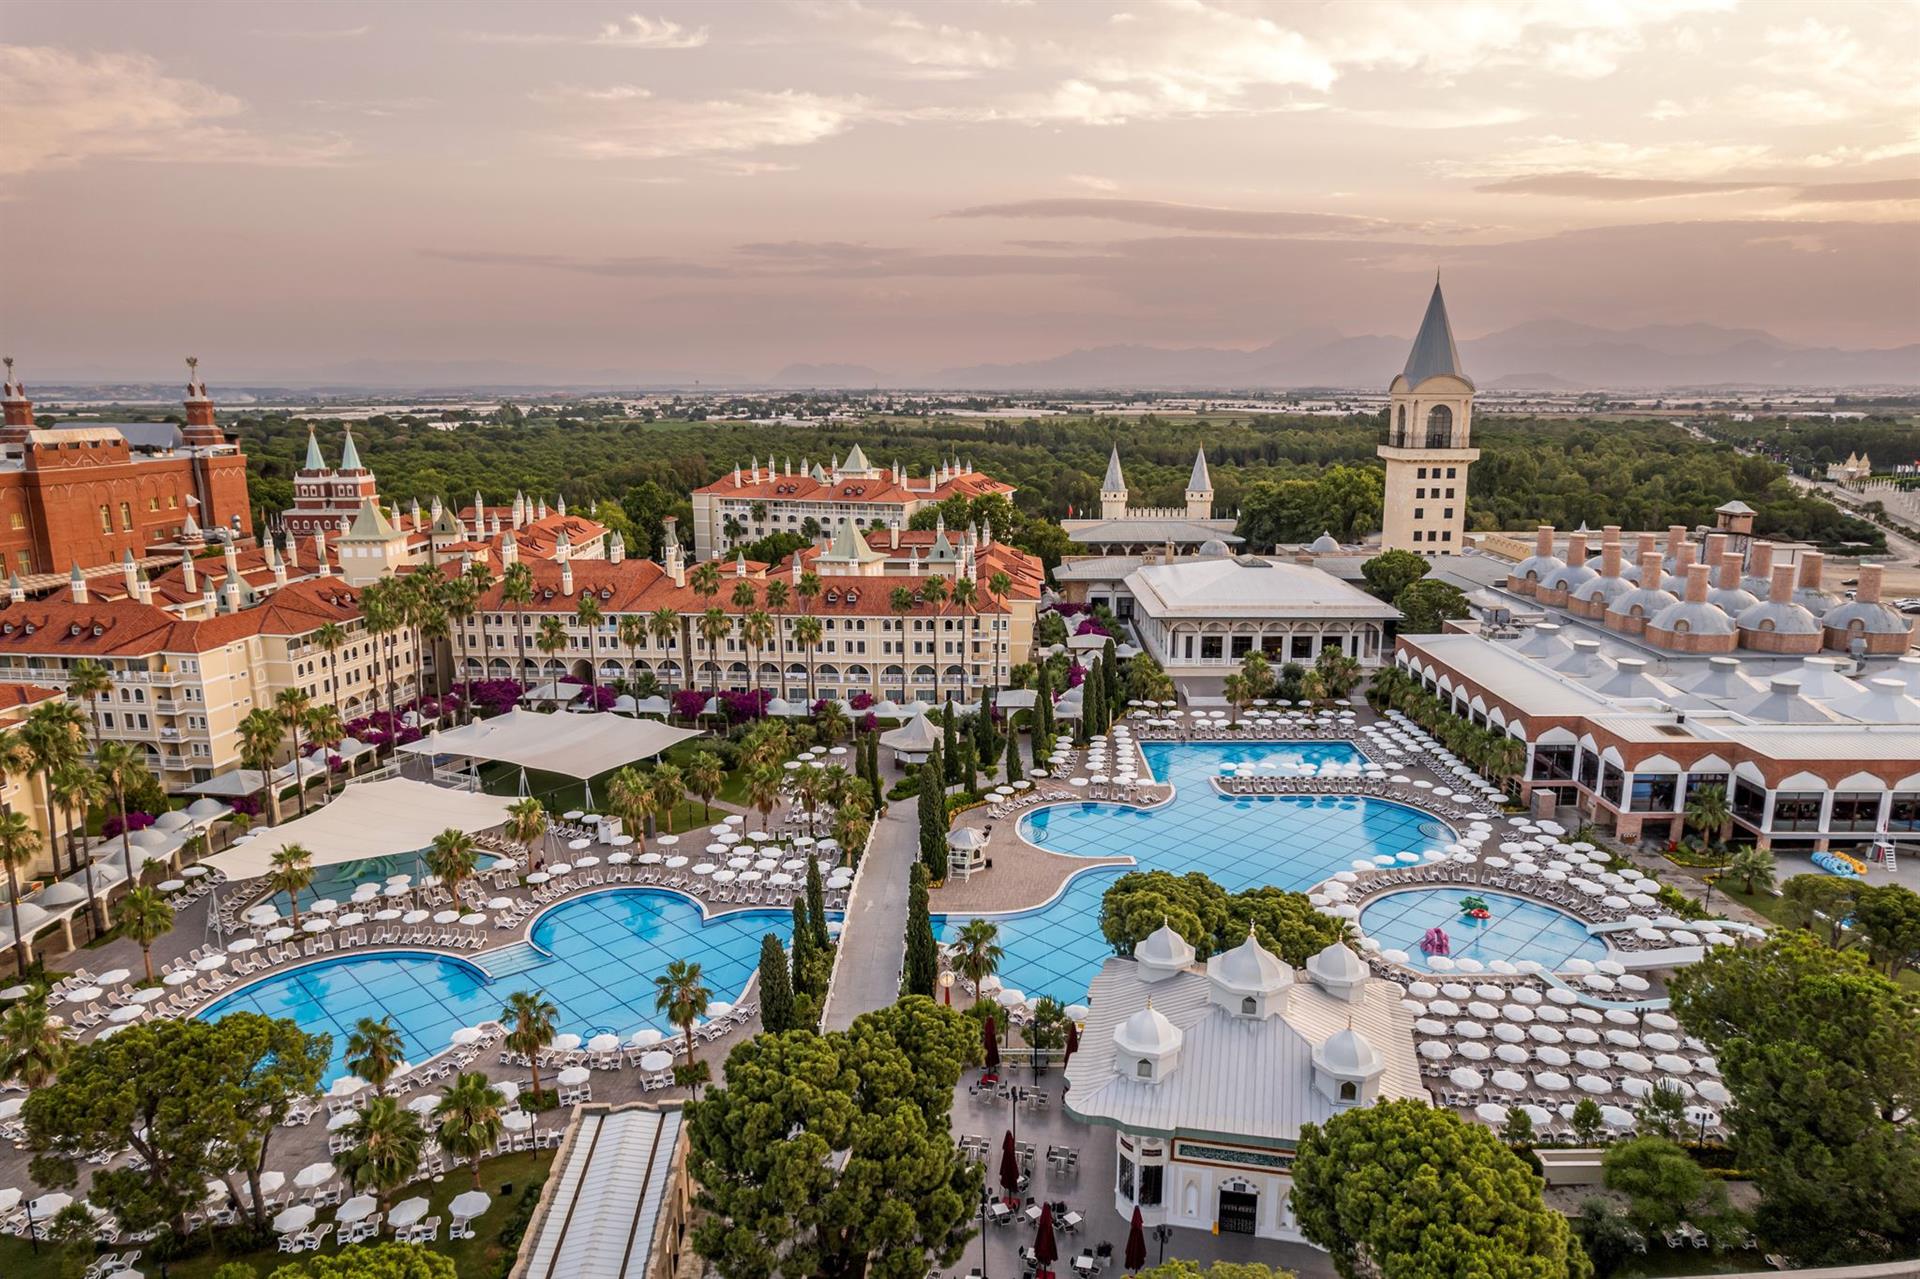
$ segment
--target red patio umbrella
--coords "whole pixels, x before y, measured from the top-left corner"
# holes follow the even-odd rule
[[[1008,1199],[1015,1198],[1019,1187],[1020,1167],[1013,1134],[1009,1129],[1004,1136],[999,1174],[1000,1183]]]
[[[990,1015],[983,1019],[983,1042],[985,1069],[988,1074],[996,1073],[1000,1062],[1000,1056],[997,1043],[995,1019]]]
[[[1034,1246],[1034,1257],[1037,1263],[1038,1272],[1037,1279],[1047,1275],[1051,1264],[1058,1258],[1058,1253],[1054,1230],[1051,1203],[1045,1203],[1042,1208],[1038,1222]]]
[[[1132,1216],[1130,1231],[1125,1249],[1124,1264],[1127,1269],[1137,1271],[1146,1264],[1146,1244],[1143,1219],[1140,1209],[1136,1207]]]

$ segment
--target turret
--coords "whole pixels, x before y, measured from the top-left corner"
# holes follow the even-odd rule
[[[322,577],[330,576],[330,570],[327,544],[323,533],[317,531],[314,535],[315,557],[315,568],[316,574]]]
[[[5,370],[4,383],[0,383],[0,408],[4,413],[4,426],[0,428],[0,444],[18,445],[25,442],[27,432],[34,427],[32,405],[23,386],[14,373],[14,357],[6,356],[3,360]]]
[[[89,590],[87,582],[76,561],[71,568],[69,583],[71,599],[73,603],[83,605],[89,602]]]
[[[1111,448],[1109,462],[1102,482],[1100,495],[1102,520],[1123,519],[1126,514],[1128,495],[1116,442]]]
[[[626,548],[623,536],[618,531],[614,531],[610,538],[608,554],[609,561],[614,564],[619,564],[624,561],[626,554]]]
[[[677,536],[677,516],[668,516],[663,519],[663,567],[677,588],[685,587],[686,582],[684,552]]]
[[[570,560],[561,560],[561,588],[563,596],[572,597],[575,591],[575,583],[572,564]]]
[[[299,566],[297,544],[297,540],[292,531],[284,533],[284,550],[283,557],[290,570],[297,570]]]
[[[1212,518],[1213,489],[1203,448],[1197,452],[1185,494],[1186,515],[1189,520],[1204,521]]]
[[[199,374],[197,357],[188,356],[186,360],[189,375],[183,406],[185,410],[185,424],[182,435],[183,441],[190,446],[209,446],[223,444],[226,439],[217,426],[214,405]]]
[[[125,594],[128,599],[138,599],[140,592],[141,579],[138,567],[130,549],[123,553],[122,569]]]
[[[500,547],[501,562],[503,570],[517,563],[519,559],[518,547],[512,531],[508,530],[502,536]]]
[[[242,605],[242,597],[240,581],[236,573],[230,572],[224,578],[221,589],[221,611],[228,613],[238,612]]]
[[[17,604],[26,602],[26,592],[17,571],[9,575],[8,590],[10,602]]]
[[[310,424],[305,459],[301,469],[301,474],[314,475],[324,474],[326,470],[324,459],[319,446],[315,430]]]
[[[183,581],[185,590],[190,594],[197,594],[199,589],[197,577],[197,569],[192,554],[184,549],[181,556]]]

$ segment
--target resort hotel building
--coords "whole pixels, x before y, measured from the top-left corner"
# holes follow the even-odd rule
[[[1109,958],[1091,982],[1084,1035],[1066,1068],[1065,1110],[1082,1123],[1111,1129],[1118,1157],[1113,1206],[1123,1223],[1138,1209],[1144,1222],[1302,1242],[1290,1203],[1292,1162],[1301,1128],[1351,1109],[1393,1099],[1429,1100],[1415,1055],[1413,1020],[1400,985],[1375,977],[1358,954],[1339,942],[1316,954],[1299,973],[1249,935],[1240,945],[1197,965],[1194,947],[1165,925],[1136,945],[1132,958]]]
[[[1071,541],[1090,555],[1125,556],[1157,552],[1170,556],[1189,552],[1211,541],[1237,547],[1243,541],[1234,531],[1237,521],[1235,517],[1216,518],[1213,514],[1213,488],[1204,449],[1196,453],[1181,508],[1132,508],[1117,445],[1113,446],[1101,487],[1099,519],[1067,519],[1060,522]]]
[[[797,470],[790,459],[778,464],[769,456],[764,465],[757,457],[746,467],[736,466],[731,476],[691,492],[695,560],[720,558],[737,545],[755,542],[775,532],[819,534],[850,520],[864,530],[904,527],[919,510],[955,497],[1011,496],[1016,489],[955,459],[930,469],[924,478],[914,477],[898,465],[876,467],[856,444],[844,459],[836,457],[829,465],[801,459]]]

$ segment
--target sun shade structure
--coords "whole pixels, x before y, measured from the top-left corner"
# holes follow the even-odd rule
[[[681,1110],[636,1104],[614,1108],[584,1106],[556,1160],[512,1273],[518,1279],[568,1279],[582,1275],[598,1279],[642,1279],[650,1274],[659,1239],[679,1225],[683,1150]]]
[[[254,838],[207,861],[232,879],[252,879],[268,873],[275,853],[290,844],[300,844],[312,854],[313,865],[322,866],[373,857],[418,852],[449,827],[472,833],[504,823],[513,799],[445,788],[408,779],[348,784],[339,797],[311,815],[260,831]]]
[[[548,715],[516,708],[504,715],[434,734],[399,748],[410,753],[428,756],[456,756],[500,762],[576,778],[587,778],[634,761],[651,758],[681,742],[702,735],[696,730],[683,729],[657,722],[608,714],[578,715]]]

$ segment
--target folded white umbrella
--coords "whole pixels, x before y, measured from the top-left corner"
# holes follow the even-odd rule
[[[1654,1064],[1657,1069],[1670,1075],[1683,1076],[1691,1073],[1695,1067],[1691,1061],[1672,1053],[1664,1053],[1654,1058]]]

